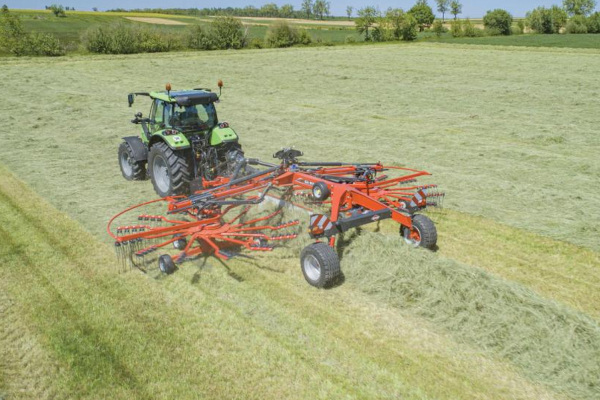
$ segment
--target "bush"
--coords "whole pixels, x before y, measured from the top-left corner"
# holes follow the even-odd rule
[[[213,45],[216,49],[239,49],[245,46],[246,39],[243,30],[243,25],[239,19],[232,17],[217,17],[211,24],[210,33]]]
[[[7,7],[3,7],[0,16],[0,48],[4,51],[18,56],[29,55],[58,56],[65,54],[65,50],[61,45],[59,40],[53,35],[40,33],[30,34],[25,32],[19,17],[10,13]]]
[[[570,19],[566,26],[566,32],[570,34],[583,34],[588,33],[587,21],[584,15],[576,15]]]
[[[587,18],[587,27],[588,33],[600,33],[600,12],[597,12]]]
[[[290,47],[299,44],[309,44],[312,42],[311,38],[305,30],[298,31],[298,30],[290,26],[285,22],[280,22],[270,26],[266,34],[265,43],[270,47]]]
[[[442,36],[442,34],[446,33],[448,31],[444,26],[441,20],[436,20],[433,25],[432,30],[438,38]]]
[[[187,47],[192,49],[201,50],[210,50],[214,49],[211,36],[209,34],[202,26],[198,25],[193,25],[188,29],[187,38]]]
[[[58,38],[50,34],[44,33],[37,33],[31,34],[28,38],[28,53],[32,55],[49,56],[61,56],[65,54],[65,50],[62,46]]]
[[[407,41],[413,41],[417,39],[418,31],[419,27],[419,23],[415,17],[411,14],[407,14],[404,19],[401,30],[402,36],[402,40]]]
[[[451,35],[456,38],[457,37],[462,37],[463,35],[462,24],[460,20],[453,20],[451,24]]]
[[[254,38],[250,41],[249,46],[249,48],[256,49],[261,49],[264,47],[264,43],[262,39],[258,38]]]
[[[356,39],[355,37],[351,35],[347,35],[345,38],[345,43],[351,44],[352,43],[356,43]]]
[[[513,19],[512,15],[505,10],[501,9],[494,9],[496,10],[490,11],[485,15],[483,19],[484,25],[486,29],[490,34],[508,35],[512,34],[511,29]]]
[[[466,37],[479,37],[483,36],[484,32],[480,29],[476,28],[474,24],[471,22],[469,18],[467,18],[464,22],[462,27],[463,29],[463,35]]]
[[[119,23],[114,25],[94,27],[85,32],[82,38],[82,42],[87,50],[94,53],[107,54],[131,54],[145,52],[165,52],[182,48],[182,38],[177,35],[165,32],[155,28],[149,28]]]

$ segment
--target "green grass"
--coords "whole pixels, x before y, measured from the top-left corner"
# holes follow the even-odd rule
[[[450,34],[445,35],[441,38],[437,38],[433,35],[429,34],[426,39],[430,41],[447,43],[462,44],[505,46],[549,47],[563,48],[600,49],[600,35],[596,34],[568,35],[569,34],[551,35],[529,34],[505,36],[489,36],[477,38],[453,38]]]
[[[444,44],[388,44],[377,46],[355,46],[123,56],[72,56],[59,59],[7,58],[0,60],[7,93],[19,93],[0,112],[9,127],[0,139],[1,161],[52,205],[80,223],[81,227],[29,192],[7,172],[0,169],[0,225],[3,231],[1,296],[0,301],[17,305],[8,325],[0,322],[0,333],[21,325],[42,367],[34,376],[51,376],[48,392],[64,397],[146,397],[149,386],[160,397],[182,397],[181,393],[214,393],[214,397],[301,398],[526,398],[595,397],[598,387],[589,385],[597,368],[598,292],[600,263],[598,199],[600,170],[595,111],[600,53],[592,50],[459,46]],[[121,137],[138,133],[128,121],[137,109],[146,114],[148,107],[141,99],[129,110],[125,93],[155,89],[170,81],[174,88],[208,86],[220,77],[226,82],[218,114],[238,131],[247,154],[266,159],[280,147],[293,145],[305,152],[307,160],[379,161],[429,170],[447,194],[445,213],[432,214],[440,231],[439,250],[434,254],[406,251],[393,224],[382,224],[381,232],[363,234],[347,245],[342,263],[347,283],[331,291],[316,291],[304,282],[296,261],[301,242],[255,260],[235,259],[224,266],[210,258],[203,264],[185,264],[173,277],[154,279],[131,273],[114,276],[104,228],[109,217],[127,205],[155,197],[149,182],[126,182],[119,173],[116,152]],[[0,394],[26,384],[27,366],[19,362],[22,347],[0,345],[0,356],[21,372],[7,378],[0,371]],[[54,327],[46,313],[53,309],[65,311]],[[138,332],[148,334],[148,341],[127,341]],[[90,356],[90,343],[100,343],[99,351]],[[552,332],[564,339],[552,345]],[[478,298],[483,308],[471,310]]]

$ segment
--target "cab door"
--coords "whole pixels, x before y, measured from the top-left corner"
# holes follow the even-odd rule
[[[165,104],[162,100],[155,99],[152,106],[150,118],[151,120],[150,130],[152,134],[165,128],[166,126],[166,121],[168,121],[167,115],[168,113],[168,104],[165,108]]]

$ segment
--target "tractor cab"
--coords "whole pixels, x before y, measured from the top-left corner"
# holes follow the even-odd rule
[[[194,90],[192,91],[166,92],[152,92],[149,94],[153,101],[150,112],[150,131],[153,133],[165,129],[175,129],[183,133],[191,133],[211,130],[218,122],[216,111],[214,104],[218,99],[217,94],[200,90]]]

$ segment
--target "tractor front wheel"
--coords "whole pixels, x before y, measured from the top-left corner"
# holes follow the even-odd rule
[[[423,215],[418,214],[413,216],[412,221],[412,229],[405,227],[400,227],[400,233],[403,237],[406,243],[413,247],[423,247],[432,250],[436,247],[437,239],[437,230],[432,220]]]
[[[162,197],[184,194],[188,194],[189,188],[189,183],[192,179],[192,176],[188,154],[185,150],[175,151],[170,148],[167,144],[160,142],[153,145],[150,150],[148,160],[148,170],[155,190],[158,195]]]
[[[325,288],[333,286],[339,279],[341,275],[340,262],[335,250],[325,243],[314,243],[304,248],[301,254],[301,266],[304,277],[310,285],[320,288]]]
[[[146,169],[144,161],[135,161],[133,154],[133,151],[130,146],[127,142],[122,142],[119,147],[118,152],[119,163],[120,167],[123,177],[127,180],[142,180],[146,179]]]

